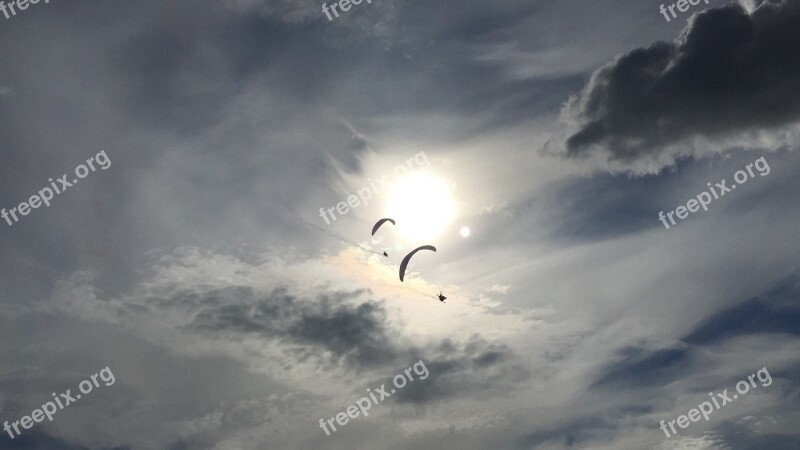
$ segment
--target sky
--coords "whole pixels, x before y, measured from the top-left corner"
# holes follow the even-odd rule
[[[364,1],[328,20],[321,0],[86,1],[49,0],[0,16],[0,206],[9,218],[0,220],[0,412],[2,449],[167,449],[517,450],[614,449],[698,450],[797,449],[800,444],[800,236],[800,178],[800,3],[796,0],[713,0],[662,14],[657,0]],[[46,418],[34,412],[69,390],[83,395]],[[695,421],[691,411],[731,393],[739,396]],[[413,254],[401,282],[400,264],[411,251],[427,244],[436,247]],[[371,408],[347,411],[364,398]],[[384,385],[391,396],[370,399]]]

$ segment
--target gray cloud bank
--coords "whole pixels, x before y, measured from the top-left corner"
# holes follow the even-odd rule
[[[387,332],[384,328],[385,312],[377,303],[369,302],[354,306],[341,303],[351,295],[344,293],[334,293],[323,295],[313,303],[300,303],[284,289],[276,289],[268,295],[257,299],[251,289],[242,287],[233,289],[243,301],[204,308],[195,318],[191,328],[217,334],[227,333],[244,334],[254,334],[286,341],[295,344],[314,347],[319,346],[329,353],[334,362],[343,359],[351,364],[373,365],[393,360],[396,355]],[[209,298],[225,298],[225,294],[210,292]],[[351,296],[358,296],[361,292],[355,292]]]
[[[680,155],[703,150],[687,150],[686,144],[694,138],[723,138],[743,132],[774,130],[791,124],[800,118],[800,79],[797,74],[800,64],[800,5],[792,1],[764,2],[750,14],[739,4],[710,10],[694,17],[683,34],[673,42],[658,42],[647,48],[635,49],[595,72],[587,86],[565,106],[563,117],[573,129],[566,141],[566,155],[573,157],[601,154],[611,161],[632,165],[646,161],[672,161]]]

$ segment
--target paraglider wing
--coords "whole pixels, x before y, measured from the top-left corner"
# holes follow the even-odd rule
[[[397,225],[393,219],[389,218],[383,218],[376,222],[372,229],[372,231],[371,235],[374,236],[377,231],[384,223],[388,221],[392,223],[393,225]]]
[[[399,275],[401,282],[404,281],[405,272],[407,266],[414,254],[421,250],[427,250],[431,251],[436,252],[436,248],[430,245],[426,245],[417,248],[411,252],[407,255],[405,257],[402,261],[400,266]]]

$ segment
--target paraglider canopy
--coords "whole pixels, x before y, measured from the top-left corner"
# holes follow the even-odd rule
[[[390,222],[394,225],[396,225],[395,221],[393,219],[389,218],[383,218],[376,222],[372,229],[371,235],[374,236],[378,229],[386,222]]]
[[[405,272],[408,264],[413,256],[420,250],[427,250],[431,251],[436,252],[436,248],[430,245],[424,245],[426,246],[421,246],[417,248],[411,252],[407,255],[405,257],[402,261],[400,266],[399,275],[401,282],[404,281]]]

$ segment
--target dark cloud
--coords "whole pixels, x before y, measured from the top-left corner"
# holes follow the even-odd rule
[[[305,349],[303,357],[321,356],[320,351],[328,353],[333,363],[345,362],[359,366],[373,366],[393,360],[397,355],[397,350],[391,341],[384,308],[381,304],[371,301],[352,306],[347,301],[364,293],[360,291],[349,293],[331,293],[322,295],[312,301],[301,300],[282,289],[275,289],[266,297],[258,296],[249,288],[220,289],[202,296],[199,303],[212,305],[199,311],[190,328],[214,334],[225,334],[258,335],[290,344],[299,345]]]
[[[655,160],[664,156],[673,157],[682,153],[692,153],[687,149],[668,149],[670,145],[695,137],[713,138],[743,131],[772,129],[792,123],[800,117],[800,78],[796,77],[800,66],[800,4],[795,1],[776,1],[763,4],[750,15],[738,4],[710,10],[696,16],[682,36],[674,42],[658,42],[647,48],[636,49],[596,72],[584,90],[566,106],[565,116],[570,125],[577,128],[566,140],[566,154],[575,157],[600,152],[611,160],[626,163]]]
[[[727,423],[720,427],[725,432],[721,434],[726,441],[727,449],[732,450],[766,449],[775,450],[796,450],[800,441],[800,433],[776,433],[760,434],[734,423]]]
[[[421,360],[427,365],[430,375],[424,382],[411,383],[396,395],[398,403],[423,404],[456,396],[481,395],[488,391],[504,391],[529,377],[529,371],[521,366],[517,355],[507,346],[490,343],[476,334],[464,343],[446,340],[425,349],[402,345],[387,322],[387,313],[381,303],[369,302],[355,304],[351,301],[366,293],[362,291],[323,294],[312,300],[297,298],[284,289],[276,289],[266,296],[256,295],[251,288],[240,287],[216,290],[205,294],[193,294],[164,300],[169,302],[204,305],[188,328],[221,337],[252,335],[279,341],[296,353],[298,359],[317,358],[335,364],[343,363],[355,371],[382,366],[381,370]],[[386,382],[375,380],[374,385]]]
[[[443,341],[420,358],[425,364],[430,374],[426,379],[411,383],[397,393],[396,400],[399,403],[424,404],[453,397],[464,398],[472,396],[482,396],[491,392],[500,395],[512,395],[517,385],[528,379],[531,373],[519,364],[519,357],[508,346],[490,343],[478,335],[474,335],[465,343],[458,343],[447,340]]]
[[[622,386],[639,385],[650,385],[665,384],[685,375],[690,368],[689,349],[670,349],[651,351],[636,347],[628,347],[621,350],[619,354],[624,359],[605,372],[592,386],[596,387],[608,385]]]
[[[789,335],[800,336],[800,293],[795,286],[790,284],[779,287],[762,297],[756,298],[717,313],[705,321],[683,340],[688,343],[698,345],[708,344],[743,335],[766,333],[783,333]],[[787,300],[793,303],[783,304]]]
[[[692,349],[701,346],[707,346],[746,335],[756,335],[766,333],[782,333],[795,336],[800,335],[800,307],[797,302],[800,295],[796,282],[789,281],[760,296],[716,313],[699,324],[681,340],[681,347],[653,351],[634,346],[628,347],[619,351],[620,361],[607,368],[593,385],[595,387],[607,385],[619,386],[626,385],[651,386],[668,383],[682,378],[691,371],[692,365],[697,362],[692,357]]]

